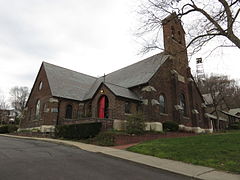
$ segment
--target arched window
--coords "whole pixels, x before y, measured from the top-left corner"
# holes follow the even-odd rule
[[[66,107],[66,111],[65,118],[68,119],[72,119],[72,105],[67,105]]]
[[[181,33],[182,32],[178,31],[179,43],[182,44],[182,38]]]
[[[160,113],[166,113],[166,99],[164,95],[162,93],[159,97]]]
[[[37,100],[36,107],[35,108],[35,112],[36,118],[39,118],[40,116],[40,100]]]
[[[185,97],[183,93],[182,92],[179,96],[179,104],[182,108],[184,113],[185,116],[186,114],[186,106]]]
[[[39,85],[38,89],[41,90],[43,85],[42,80],[39,84]]]
[[[175,30],[173,26],[171,26],[171,35],[174,40],[175,37]]]

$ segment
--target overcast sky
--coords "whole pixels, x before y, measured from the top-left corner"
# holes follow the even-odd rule
[[[14,86],[27,86],[31,89],[42,61],[48,62],[94,76],[101,76],[138,61],[152,54],[142,55],[137,55],[141,47],[136,37],[133,34],[137,26],[137,20],[135,11],[137,6],[137,0],[69,0],[4,0],[0,0],[0,94],[4,94],[7,98],[9,89]],[[240,73],[239,69],[240,65],[240,53],[238,48],[231,48],[229,49],[220,49],[212,54],[204,63],[204,69],[206,73],[220,73],[228,75],[233,78],[239,78]],[[190,65],[193,71],[195,70],[195,57],[206,56],[208,49],[207,48],[192,58]]]

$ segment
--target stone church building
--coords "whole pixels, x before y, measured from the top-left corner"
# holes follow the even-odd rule
[[[114,120],[126,120],[127,116],[134,114],[142,114],[145,120],[149,122],[155,122],[174,121],[187,127],[193,127],[205,129],[211,129],[211,123],[208,117],[205,116],[205,107],[203,98],[192,77],[188,61],[185,39],[185,33],[180,20],[173,14],[162,20],[164,40],[164,52],[158,54],[116,71],[99,78],[94,77],[51,64],[43,62],[41,66],[28,99],[26,107],[25,118],[21,121],[20,126],[22,128],[44,127],[64,124],[79,123],[91,120],[113,121]]]

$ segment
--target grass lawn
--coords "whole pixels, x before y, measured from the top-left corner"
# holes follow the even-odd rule
[[[143,154],[155,156],[157,157],[181,161],[189,163],[211,167],[222,170],[238,173],[240,173],[240,131],[231,132],[220,134],[207,135],[203,135],[188,137],[176,138],[162,139],[154,140],[145,142],[129,148],[127,150]]]

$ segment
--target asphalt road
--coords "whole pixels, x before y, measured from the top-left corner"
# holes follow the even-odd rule
[[[190,179],[190,178],[154,168],[142,165],[128,161],[97,153],[88,152],[77,148],[68,146],[33,140],[28,140],[4,137],[0,137],[0,180],[74,180],[146,180],[181,180]]]

